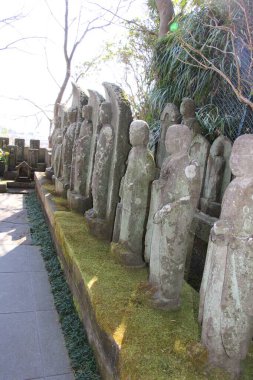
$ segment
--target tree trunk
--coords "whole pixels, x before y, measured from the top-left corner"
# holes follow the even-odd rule
[[[170,23],[174,16],[174,8],[173,4],[171,0],[154,0],[156,1],[156,5],[159,13],[160,22],[159,33],[159,37],[161,37],[167,34],[169,27],[168,29],[168,24]]]

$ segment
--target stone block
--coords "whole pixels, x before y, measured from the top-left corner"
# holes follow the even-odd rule
[[[67,189],[65,188],[63,180],[58,178],[55,178],[55,188],[56,194],[57,194],[65,198],[67,198]]]
[[[46,168],[46,164],[41,162],[38,162],[37,164],[36,171],[43,172],[45,172]]]
[[[203,241],[207,243],[208,243],[211,229],[216,221],[217,221],[217,218],[213,217],[210,216],[202,212],[196,212],[194,218],[193,222],[195,226],[195,227],[194,231],[196,236]]]
[[[79,213],[83,213],[87,210],[89,210],[92,206],[92,202],[91,198],[88,198],[81,195],[75,192],[71,192],[69,189],[67,192],[67,196],[68,202],[70,209]]]
[[[5,184],[1,184],[0,182],[0,193],[4,193],[7,192],[7,185]]]

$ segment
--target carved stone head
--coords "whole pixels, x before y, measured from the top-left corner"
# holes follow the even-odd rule
[[[82,117],[86,120],[90,121],[92,117],[92,106],[88,105],[84,105],[86,106],[83,106],[82,111]]]
[[[99,118],[100,122],[102,125],[106,124],[110,124],[112,117],[112,110],[111,103],[109,102],[103,102],[100,107]]]
[[[190,147],[190,146],[192,139],[192,133],[190,129],[186,126],[181,124],[177,124],[169,127],[167,131],[166,136],[165,142],[166,150],[167,151],[169,155],[187,153]]]
[[[165,122],[171,125],[171,123],[175,123],[176,124],[180,122],[181,116],[179,111],[176,105],[172,103],[167,103],[161,115],[160,120]]]
[[[182,102],[180,106],[180,112],[184,119],[185,118],[194,118],[195,116],[196,106],[194,102],[191,98],[183,98]]]
[[[77,113],[78,115],[77,109],[71,109],[68,113],[68,120],[70,124],[75,123],[77,120]]]
[[[253,163],[253,134],[246,134],[241,136],[236,139],[232,148],[232,151],[230,159],[230,167],[232,172],[234,176],[239,177],[247,176],[249,177],[253,177],[253,169],[252,171]]]
[[[130,142],[133,147],[136,146],[142,146],[146,147],[149,141],[149,129],[148,124],[144,121],[140,120],[136,120],[131,123],[130,127],[129,136]]]

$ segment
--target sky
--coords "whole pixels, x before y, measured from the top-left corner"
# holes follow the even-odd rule
[[[20,19],[8,25],[0,21],[0,65],[0,136],[8,136],[13,129],[16,137],[26,138],[28,143],[29,138],[40,138],[46,144],[49,131],[49,122],[43,115],[36,106],[40,107],[50,113],[53,109],[53,105],[65,73],[65,63],[63,53],[63,40],[64,0],[10,0],[6,2],[1,2],[0,9],[1,21],[11,16],[22,15]],[[97,4],[114,11],[117,4],[117,0],[97,1],[96,5],[90,0],[69,0],[69,19],[73,21],[70,30],[70,47],[76,33],[78,21],[80,15],[79,31],[82,31],[85,25],[99,15],[104,17],[96,21],[94,25],[102,25],[112,18],[110,13],[105,14]],[[116,18],[111,27],[90,32],[79,47],[74,57],[73,68],[84,61],[92,60],[101,52],[106,41],[115,42],[126,38],[126,30],[118,25]],[[80,84],[83,89],[91,88],[100,92],[104,95],[101,83],[104,81],[117,83],[120,79],[121,74],[120,67],[115,66],[115,63],[103,65],[99,71],[82,80]],[[124,18],[129,18],[146,16],[147,10],[145,6],[145,0],[135,0],[133,5],[129,6],[130,0],[122,0],[123,9],[119,12]],[[22,40],[5,49],[6,45],[20,39]],[[71,90],[69,86],[66,96],[70,94]]]

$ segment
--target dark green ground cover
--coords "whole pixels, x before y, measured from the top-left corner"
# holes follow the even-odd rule
[[[100,379],[97,368],[93,352],[89,345],[85,331],[77,313],[73,302],[72,295],[65,280],[63,271],[61,268],[51,236],[42,210],[35,193],[31,193],[26,199],[26,205],[30,224],[33,243],[40,246],[42,255],[44,260],[52,290],[56,307],[64,336],[66,345],[76,380],[96,380]]]

